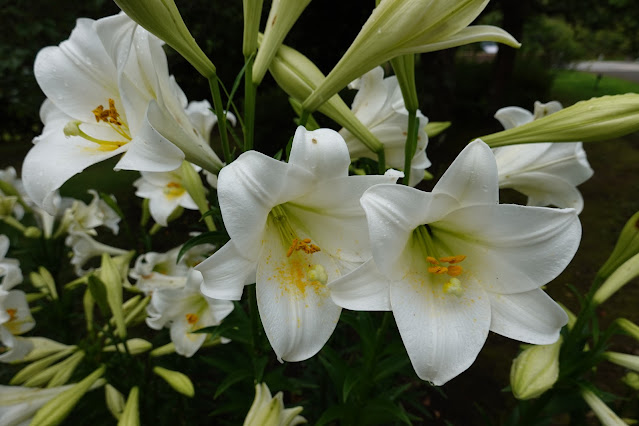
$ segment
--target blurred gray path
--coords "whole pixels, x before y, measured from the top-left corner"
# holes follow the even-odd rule
[[[570,68],[576,70],[620,78],[634,82],[639,83],[639,62],[613,61],[585,61],[572,64]]]

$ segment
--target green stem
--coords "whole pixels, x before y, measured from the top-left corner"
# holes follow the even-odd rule
[[[306,110],[303,109],[300,117],[299,124],[301,126],[305,126],[307,122],[310,115],[310,112]]]
[[[382,175],[386,172],[385,156],[385,152],[383,146],[375,153],[377,153],[378,159],[378,173]]]
[[[226,115],[221,97],[218,79],[214,74],[209,80],[209,85],[212,95],[215,113],[218,120],[217,124],[221,139],[224,157],[226,163],[230,163],[232,160],[230,151],[226,126]]]
[[[403,182],[405,185],[409,185],[411,169],[411,163],[416,151],[419,126],[420,121],[416,114],[416,110],[409,110],[407,137],[405,149],[404,177]]]
[[[255,55],[251,55],[245,58],[245,94],[244,117],[244,152],[253,149],[254,143],[255,111],[256,105],[256,99],[257,85],[252,82],[252,71]]]

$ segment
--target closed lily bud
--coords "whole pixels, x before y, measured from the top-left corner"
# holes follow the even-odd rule
[[[19,360],[19,362],[32,362],[62,351],[70,349],[75,349],[75,346],[66,345],[50,339],[42,337],[26,337],[25,339],[31,343],[33,347],[31,351],[24,357]]]
[[[154,367],[153,370],[154,373],[166,381],[173,389],[182,394],[188,397],[193,397],[195,392],[194,387],[189,377],[184,374],[180,372],[160,367]]]
[[[83,359],[85,355],[84,351],[78,351],[66,360],[58,365],[61,366],[53,376],[47,385],[48,388],[60,386],[66,384],[77,367]]]
[[[123,311],[122,288],[122,278],[116,265],[108,254],[103,254],[100,272],[100,278],[106,288],[106,296],[109,307],[115,320],[116,330],[119,336],[122,337],[126,336],[126,328]]]
[[[604,302],[611,296],[626,284],[639,275],[639,252],[629,259],[616,269],[604,282],[595,293],[592,300],[595,305],[598,305]]]
[[[253,84],[259,84],[262,80],[273,59],[286,36],[303,11],[312,0],[273,0],[266,24],[264,35],[253,66]]]
[[[610,362],[632,370],[639,373],[639,356],[635,355],[621,353],[617,352],[608,351],[603,353],[604,358]]]
[[[481,41],[496,41],[519,48],[519,43],[509,34],[500,28],[489,26],[468,26],[487,5],[488,0],[463,0],[453,3],[443,0],[406,0],[402,1],[384,0],[372,13],[347,51],[323,82],[303,104],[305,111],[314,111],[324,102],[352,81],[377,66],[397,56],[435,51]]]
[[[117,390],[116,388],[109,384],[105,384],[105,399],[106,405],[109,410],[116,420],[120,419],[125,407],[126,402],[122,393]]]
[[[263,0],[243,0],[244,31],[243,34],[243,53],[246,58],[255,52],[257,48],[257,40],[263,3]]]
[[[621,329],[636,340],[639,341],[639,326],[636,324],[624,318],[618,318],[615,322]]]
[[[629,93],[623,95],[605,96],[579,102],[569,107],[517,127],[481,137],[483,141],[493,148],[514,144],[544,142],[568,142],[581,141],[586,142],[608,140],[634,132],[639,129],[639,94]]]
[[[628,372],[622,379],[623,382],[630,387],[635,390],[639,390],[639,374],[635,372]]]
[[[419,107],[415,82],[415,54],[409,54],[396,57],[390,61],[398,81],[404,101],[405,107],[408,111],[416,111]]]
[[[123,411],[120,417],[118,422],[118,426],[140,426],[139,409],[139,388],[136,386],[131,389],[129,394]]]
[[[324,80],[324,76],[314,63],[299,52],[285,45],[281,45],[269,68],[272,75],[280,87],[293,98],[302,101]],[[373,152],[377,152],[383,148],[382,144],[356,116],[338,95],[334,95],[317,110],[332,119],[348,130]]]
[[[140,338],[134,338],[126,341],[126,349],[123,342],[116,345],[109,345],[104,347],[103,350],[105,352],[115,352],[116,350],[123,353],[128,351],[131,355],[136,355],[147,352],[153,347],[152,343]]]
[[[69,388],[52,399],[40,409],[36,413],[30,425],[33,426],[53,426],[61,424],[81,398],[104,373],[105,367],[102,366],[96,370],[84,379]]]
[[[141,26],[168,44],[190,62],[196,69],[201,74],[207,79],[215,75],[216,68],[200,48],[185,24],[173,0],[115,0],[116,4],[133,20]]]
[[[435,137],[436,136],[440,134],[444,131],[451,126],[452,122],[429,122],[426,126],[425,130],[429,138]]]
[[[256,393],[254,401],[250,409],[244,422],[244,426],[291,426],[306,423],[306,419],[298,414],[304,409],[300,407],[285,409],[283,402],[283,396],[280,391],[273,397],[266,383],[256,384]]]
[[[622,230],[615,246],[611,254],[608,259],[599,271],[599,275],[603,277],[607,277],[615,271],[622,264],[630,258],[639,252],[639,212],[637,212],[628,220]]]
[[[606,426],[626,426],[627,424],[612,411],[595,393],[588,389],[584,389],[580,392],[583,398],[603,425]]]
[[[73,346],[47,356],[26,366],[22,369],[13,377],[9,383],[11,385],[18,385],[24,383],[41,372],[54,363],[72,354],[78,348]]]
[[[63,361],[46,368],[34,375],[24,382],[23,386],[34,387],[43,386],[52,381],[53,378],[57,376],[56,382],[60,382],[67,373],[67,369],[71,369],[71,374],[85,355],[83,351],[75,352],[69,357]]]
[[[557,380],[559,372],[559,354],[562,341],[561,336],[555,343],[548,345],[539,345],[529,347],[520,353],[514,361],[511,367],[510,378],[511,388],[514,396],[519,399],[524,400],[535,398],[539,396],[552,387]]]

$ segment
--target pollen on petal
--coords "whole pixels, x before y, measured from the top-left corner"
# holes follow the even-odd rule
[[[457,265],[450,265],[448,268],[447,274],[450,276],[455,277],[461,275],[463,271],[463,269],[461,266]]]

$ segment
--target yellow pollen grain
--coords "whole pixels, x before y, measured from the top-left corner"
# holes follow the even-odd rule
[[[463,269],[461,266],[457,265],[450,265],[448,268],[447,274],[452,277],[460,276],[463,271]]]
[[[311,239],[308,238],[301,240],[294,238],[291,245],[287,251],[286,256],[290,257],[294,251],[302,251],[308,254],[312,254],[316,252],[321,251],[320,247],[314,244],[311,244]]]
[[[431,266],[433,267],[428,267],[428,272],[430,273],[439,274],[443,274],[447,273],[448,269],[447,267],[439,266]]]
[[[187,315],[186,313],[186,319],[188,323],[192,325],[193,324],[197,323],[198,319],[199,319],[197,315],[192,313],[188,313]]]
[[[467,257],[464,255],[455,255],[457,256],[452,256],[442,257],[439,259],[441,262],[453,264],[462,262]]]
[[[440,263],[435,258],[431,256],[427,256],[426,258],[427,262],[434,265],[438,265]]]

